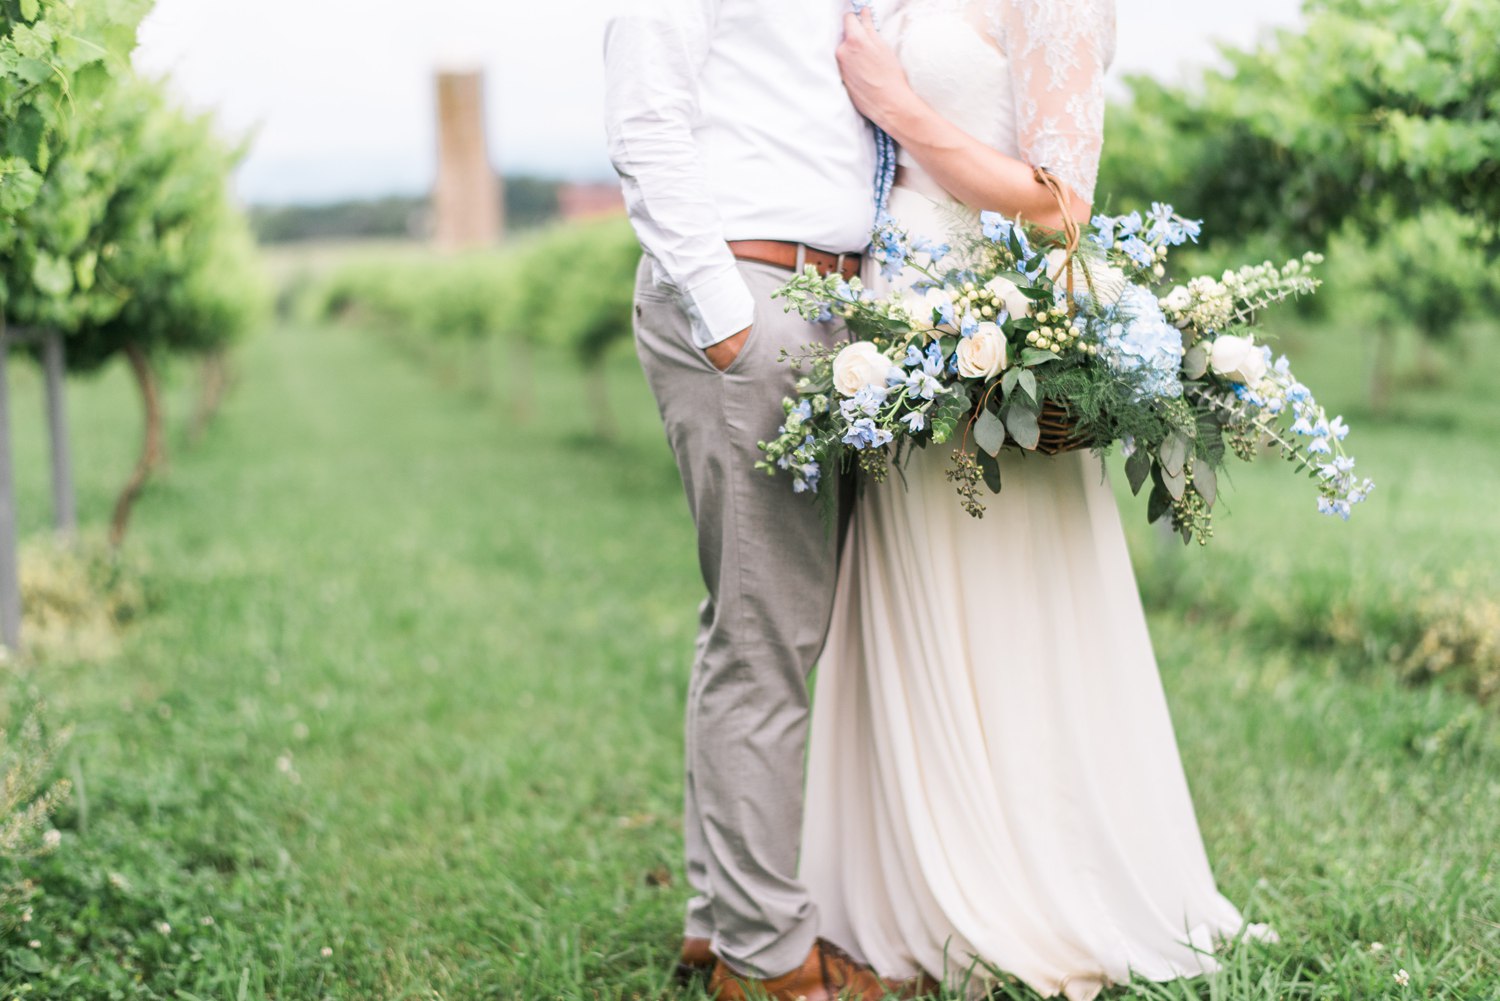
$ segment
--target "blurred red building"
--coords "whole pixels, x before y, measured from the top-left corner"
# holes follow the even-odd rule
[[[592,183],[563,183],[557,190],[558,213],[561,220],[572,221],[599,218],[624,214],[625,206],[619,184],[612,182]]]

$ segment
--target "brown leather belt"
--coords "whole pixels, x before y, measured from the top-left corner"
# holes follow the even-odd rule
[[[757,262],[800,272],[805,265],[813,265],[822,277],[837,272],[848,281],[859,273],[862,262],[862,255],[854,253],[837,254],[790,242],[763,240],[728,241],[731,252],[737,259]]]

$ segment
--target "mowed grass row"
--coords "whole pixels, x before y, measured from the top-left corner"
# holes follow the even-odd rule
[[[144,567],[149,611],[110,663],[38,665],[10,678],[13,700],[45,695],[52,718],[78,726],[62,770],[79,784],[58,855],[26,871],[40,881],[31,921],[5,930],[5,995],[67,998],[677,998],[667,979],[683,898],[678,810],[681,715],[699,586],[685,504],[650,401],[627,354],[608,366],[620,436],[600,443],[572,372],[543,360],[535,415],[521,424],[508,405],[445,386],[359,330],[278,329],[245,345],[228,408],[198,448],[176,450],[170,472],[142,501],[129,551]],[[1257,632],[1164,607],[1152,619],[1183,753],[1212,858],[1226,892],[1281,931],[1281,946],[1242,948],[1216,981],[1122,989],[1114,997],[1250,998],[1500,997],[1500,886],[1496,885],[1494,831],[1500,828],[1500,731],[1494,713],[1443,687],[1413,689]],[[1348,527],[1316,518],[1306,498],[1264,471],[1239,479],[1236,508],[1210,551],[1164,552],[1149,531],[1134,540],[1151,571],[1211,582],[1261,564],[1342,580],[1430,551],[1451,564],[1493,544],[1475,472],[1413,448],[1409,427],[1359,427],[1360,457],[1379,475],[1388,456],[1423,475],[1401,507],[1383,510],[1391,485]],[[134,453],[134,401],[120,372],[72,387],[83,517],[97,525]],[[21,502],[29,531],[46,521],[35,380],[18,366]],[[1448,435],[1456,458],[1486,442],[1461,426]]]

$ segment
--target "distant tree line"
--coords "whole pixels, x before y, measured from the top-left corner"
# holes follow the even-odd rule
[[[425,196],[389,196],[381,198],[310,205],[255,206],[249,213],[258,239],[264,244],[314,240],[401,239],[425,237],[430,228],[430,199]],[[538,228],[555,219],[558,213],[558,181],[530,176],[516,176],[505,178],[505,214],[507,230],[514,231]]]

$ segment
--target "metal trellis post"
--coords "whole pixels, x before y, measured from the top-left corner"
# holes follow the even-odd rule
[[[18,565],[15,497],[11,448],[12,436],[10,423],[7,366],[9,343],[3,316],[0,316],[0,643],[13,652],[21,651],[21,602]]]
[[[45,374],[47,419],[51,446],[51,468],[55,527],[61,533],[70,537],[76,534],[77,524],[76,507],[65,401],[65,360],[63,338],[60,332],[53,330],[43,334],[43,363]]]

